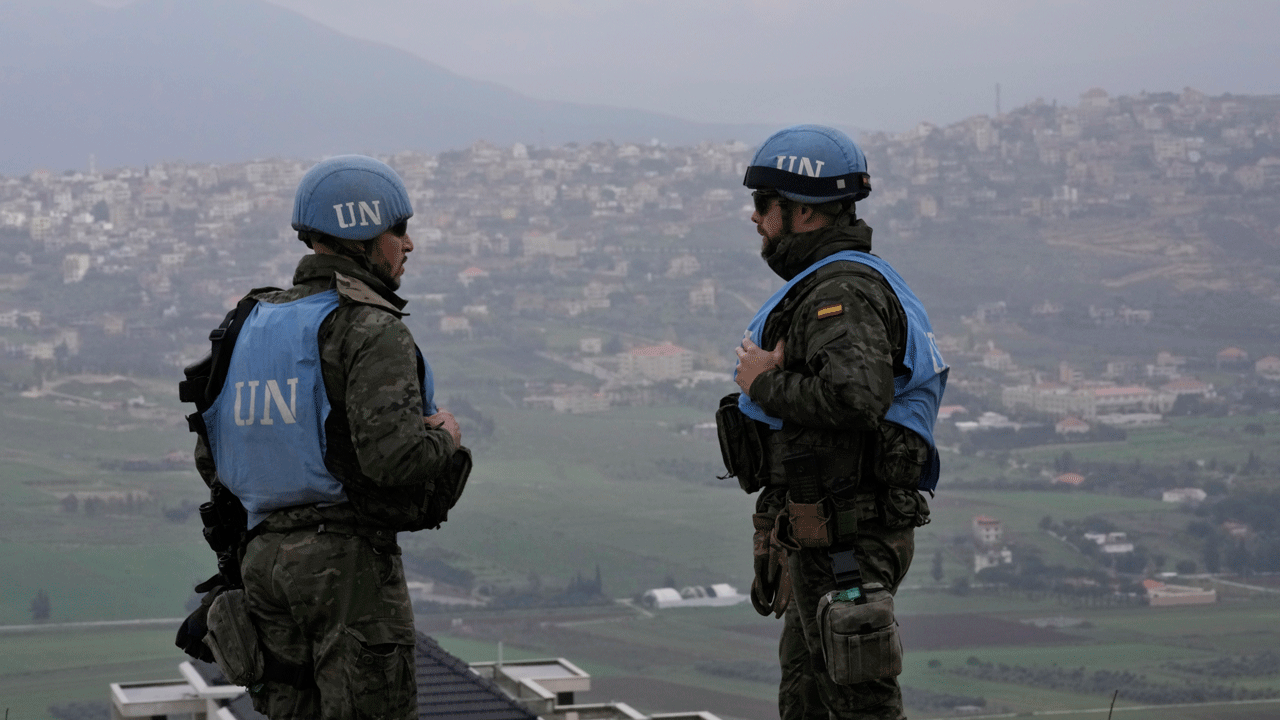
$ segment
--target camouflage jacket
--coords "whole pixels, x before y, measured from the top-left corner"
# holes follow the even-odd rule
[[[903,362],[907,330],[907,318],[894,292],[878,271],[858,263],[832,263],[819,269],[795,287],[772,312],[764,325],[761,347],[772,350],[780,339],[785,343],[782,367],[764,372],[753,381],[749,395],[769,414],[784,420],[783,428],[771,433],[768,448],[772,496],[786,483],[782,459],[797,453],[813,453],[827,490],[865,492],[889,485],[914,487],[921,467],[898,467],[900,460],[927,461],[927,443],[915,434],[882,421],[893,398],[895,374],[907,372]],[[850,250],[871,252],[871,229],[860,220],[850,225],[784,236],[765,258],[771,269],[788,281],[812,264],[836,252]],[[762,496],[765,506],[774,503]]]
[[[328,507],[303,506],[275,511],[263,523],[264,529],[284,529],[328,522],[400,530],[420,525],[421,509],[433,493],[453,493],[455,488],[437,487],[437,483],[448,482],[450,462],[456,448],[446,430],[430,428],[424,422],[414,341],[401,319],[405,302],[364,267],[348,257],[310,254],[303,257],[295,271],[293,288],[285,290],[257,289],[249,293],[263,302],[289,302],[336,287],[341,304],[320,326],[321,370],[331,409],[326,425],[326,467],[343,485],[350,502]],[[212,486],[217,472],[207,446],[199,439],[196,448],[196,465],[206,483]]]

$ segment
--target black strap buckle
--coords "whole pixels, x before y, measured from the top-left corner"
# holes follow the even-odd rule
[[[832,546],[828,553],[831,560],[833,578],[838,589],[844,590],[856,587],[862,589],[863,579],[852,545],[843,547]]]

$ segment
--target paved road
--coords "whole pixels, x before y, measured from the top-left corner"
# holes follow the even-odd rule
[[[176,630],[186,618],[157,618],[149,619],[63,623],[48,623],[24,625],[0,625],[0,634],[10,634],[28,632],[43,632],[88,629],[117,628],[128,629],[166,627]]]
[[[1107,707],[1070,710],[1046,710],[1025,712],[959,716],[951,715],[928,720],[954,720],[958,717],[963,717],[967,720],[985,720],[998,718],[1033,717],[1051,716],[1056,717],[1066,717],[1076,715],[1107,715],[1112,710]],[[1113,708],[1116,715],[1126,712],[1146,710],[1166,710],[1174,708],[1206,708],[1222,706],[1257,705],[1266,704],[1280,704],[1280,698],[1270,699],[1213,702],[1201,703],[1187,703],[1154,705],[1120,706]]]

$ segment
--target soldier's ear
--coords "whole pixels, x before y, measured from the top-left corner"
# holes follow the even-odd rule
[[[794,224],[804,226],[815,216],[816,210],[808,204],[797,203],[792,205],[795,209],[792,218]]]

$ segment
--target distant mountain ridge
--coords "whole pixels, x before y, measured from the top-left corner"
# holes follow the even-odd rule
[[[56,170],[85,167],[92,153],[100,166],[138,165],[165,159],[220,162],[275,156],[312,157],[341,152],[390,152],[408,149],[434,151],[463,147],[479,140],[555,144],[598,140],[645,141],[654,138],[673,143],[764,137],[771,127],[701,124],[645,111],[536,100],[500,86],[464,78],[405,51],[349,37],[295,13],[259,0],[142,0],[114,10],[82,0],[7,0],[0,14],[0,97],[7,112],[0,113],[0,174],[19,175],[40,167]]]

